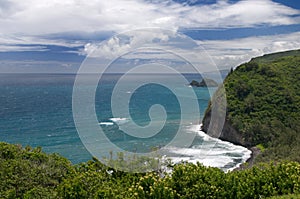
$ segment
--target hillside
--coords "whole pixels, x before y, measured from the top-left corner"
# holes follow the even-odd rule
[[[259,161],[280,160],[284,159],[291,160],[300,161],[300,69],[300,50],[294,50],[285,52],[266,55],[252,59],[250,62],[243,64],[239,66],[225,78],[224,85],[226,92],[227,103],[225,124],[221,134],[221,139],[245,146],[249,148],[256,146],[263,151],[258,158]],[[219,106],[217,98],[221,95],[225,95],[219,89],[215,94],[212,101],[209,106],[203,119],[203,130],[211,135],[216,135],[214,127],[208,133],[208,126],[210,122],[211,106]]]

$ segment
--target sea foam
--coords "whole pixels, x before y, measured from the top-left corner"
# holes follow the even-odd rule
[[[197,134],[203,141],[201,145],[201,143],[197,143],[193,145],[189,148],[185,148],[171,147],[166,150],[172,155],[168,157],[176,164],[183,161],[192,163],[196,164],[197,162],[201,163],[205,166],[217,167],[221,169],[226,172],[234,169],[238,167],[249,159],[251,155],[251,151],[246,148],[241,146],[235,145],[229,142],[219,140],[219,139],[211,137],[204,132],[200,130],[202,125],[192,125],[188,130],[190,133],[197,132]]]

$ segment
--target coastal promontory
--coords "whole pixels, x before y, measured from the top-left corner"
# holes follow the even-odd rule
[[[239,66],[233,71],[229,73],[224,82],[225,93],[221,92],[222,88],[217,90],[204,116],[202,130],[211,135],[220,135],[219,138],[224,140],[250,148],[255,147],[261,150],[258,160],[263,161],[289,160],[300,161],[300,69],[300,50],[294,50],[285,52],[270,54],[255,58],[250,61]],[[226,95],[227,102],[225,123],[221,132],[213,132],[221,128],[215,128],[216,124],[209,128],[211,117],[211,112],[212,106],[220,106],[218,99],[219,95]]]

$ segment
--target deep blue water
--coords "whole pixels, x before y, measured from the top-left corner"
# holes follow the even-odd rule
[[[80,140],[77,134],[72,115],[72,90],[75,75],[59,75],[37,74],[0,74],[0,102],[1,106],[0,113],[0,140],[11,143],[18,143],[23,145],[42,146],[44,151],[49,152],[58,152],[76,163],[90,159],[90,155],[85,149]]]
[[[70,159],[73,163],[77,163],[91,159],[91,156],[82,143],[75,127],[72,111],[72,96],[74,81],[76,76],[72,74],[0,74],[0,141],[22,144],[22,145],[41,146],[45,152],[56,152]],[[176,95],[168,88],[154,83],[147,84],[140,87],[134,91],[123,90],[118,96],[121,100],[125,95],[131,95],[130,102],[128,102],[130,115],[135,123],[142,126],[146,126],[150,122],[149,111],[150,107],[154,104],[159,104],[163,106],[167,114],[166,126],[156,135],[150,138],[144,139],[137,139],[124,133],[119,127],[126,124],[129,118],[115,117],[111,110],[111,101],[112,91],[121,75],[116,74],[107,74],[100,80],[96,94],[95,101],[95,109],[99,123],[109,140],[118,146],[126,150],[133,151],[139,150],[143,152],[147,152],[156,146],[163,146],[172,140],[179,127],[179,123],[181,119],[181,110],[179,102]],[[206,161],[208,165],[214,158],[225,157],[223,162],[217,167],[226,168],[230,168],[235,166],[245,160],[245,150],[235,149],[230,145],[219,142],[216,149],[216,153]],[[196,95],[195,99],[198,103],[201,115],[203,115],[208,103],[210,96],[207,88],[191,88],[183,84],[173,85],[181,97],[190,97],[185,93],[190,89],[194,89]],[[196,155],[202,154],[199,147],[202,144],[201,151],[205,150],[204,146],[210,146],[210,139],[199,136],[193,146],[189,147],[193,150],[188,156],[192,161],[202,159]],[[194,121],[193,115],[198,114],[193,112],[193,110],[189,110],[189,115],[184,124],[187,131],[195,131],[194,126],[200,123],[200,121]],[[134,75],[122,84],[129,85],[135,83],[140,78],[146,78],[146,75]],[[172,82],[172,76],[161,75],[156,75],[151,78],[157,79],[162,78]],[[185,75],[188,81],[195,79],[200,80],[200,75]],[[185,156],[178,150],[173,148],[170,153],[176,154],[176,150],[179,154],[177,158]],[[221,151],[230,148],[231,154],[227,151]],[[233,156],[228,160],[225,159],[230,156]],[[89,79],[89,75],[85,75]]]

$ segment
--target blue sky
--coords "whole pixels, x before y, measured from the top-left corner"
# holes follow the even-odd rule
[[[70,72],[75,73],[86,56],[94,45],[118,33],[130,30],[153,27],[173,30],[191,37],[195,42],[204,47],[219,68],[230,68],[247,61],[252,57],[269,53],[300,48],[300,2],[293,0],[245,0],[241,1],[233,0],[122,0],[105,1],[101,0],[68,0],[62,1],[56,0],[50,1],[30,0],[26,1],[12,0],[0,0],[0,73],[9,72],[54,72],[59,73]]]

